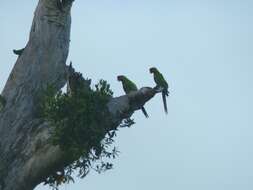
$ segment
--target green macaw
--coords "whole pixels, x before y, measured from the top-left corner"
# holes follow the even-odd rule
[[[21,48],[23,49],[15,50],[14,48],[13,53],[19,56],[22,54],[25,48]]]
[[[0,95],[0,111],[3,109],[6,103],[6,101],[3,96]]]
[[[131,92],[136,91],[138,90],[137,86],[130,80],[125,76],[123,75],[119,75],[117,78],[117,80],[122,82],[122,85],[125,93],[128,94]],[[149,117],[144,107],[141,107],[141,109],[146,118],[148,118]]]
[[[157,86],[155,87],[160,88],[162,88],[162,94],[164,109],[166,114],[168,113],[167,109],[166,96],[168,96],[169,93],[168,88],[168,84],[161,73],[159,72],[157,68],[153,67],[149,69],[150,73],[153,73],[154,79],[155,82]]]

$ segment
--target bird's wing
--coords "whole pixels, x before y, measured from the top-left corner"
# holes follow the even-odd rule
[[[164,78],[162,74],[157,72],[157,73],[154,74],[154,79],[157,85],[163,87],[164,90],[168,91],[168,84]]]
[[[131,81],[128,79],[126,79],[122,81],[123,87],[126,94],[130,93],[132,91],[137,91],[138,90],[136,85]]]

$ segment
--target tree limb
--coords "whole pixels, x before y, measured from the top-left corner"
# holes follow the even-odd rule
[[[29,40],[24,50],[17,60],[7,81],[2,94],[6,101],[6,105],[0,113],[0,190],[32,190],[50,174],[71,163],[72,160],[63,159],[65,154],[58,146],[51,145],[50,140],[50,130],[49,123],[38,117],[38,101],[41,94],[48,85],[52,85],[58,90],[62,88],[66,83],[67,77],[67,68],[65,64],[68,54],[69,49],[71,18],[70,15],[72,0],[65,0],[62,9],[57,6],[58,0],[39,0],[37,7],[35,12]],[[133,114],[135,110],[139,109],[157,93],[153,88],[146,87],[126,95],[111,99],[107,105],[110,112],[113,116],[112,128],[116,128],[121,123],[122,119],[127,118]]]

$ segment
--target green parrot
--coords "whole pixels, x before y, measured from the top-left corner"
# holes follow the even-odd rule
[[[14,48],[13,53],[19,56],[22,54],[25,48],[21,48],[23,49],[15,50]]]
[[[164,109],[166,114],[168,113],[167,108],[166,96],[170,95],[169,94],[168,88],[168,84],[161,73],[159,72],[157,68],[153,67],[149,69],[150,73],[153,73],[154,79],[155,82],[157,86],[155,87],[162,88],[162,94]]]
[[[117,78],[117,80],[122,82],[122,85],[125,93],[128,94],[133,91],[137,91],[138,89],[136,85],[130,80],[125,76],[123,75],[119,75]],[[149,117],[144,107],[141,107],[141,109],[146,118],[148,118]]]
[[[6,101],[3,96],[0,95],[0,111],[3,109],[6,103]]]

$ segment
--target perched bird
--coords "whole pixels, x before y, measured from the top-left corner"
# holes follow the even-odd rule
[[[131,92],[136,91],[138,90],[137,86],[130,80],[125,76],[123,75],[119,75],[117,78],[117,80],[122,82],[122,85],[125,93],[128,94]],[[144,107],[141,107],[141,109],[146,118],[148,118],[149,117]]]
[[[23,49],[15,50],[14,48],[13,53],[19,56],[22,54],[25,48],[21,48]]]
[[[161,88],[162,92],[162,95],[164,107],[164,108],[166,115],[168,111],[167,110],[166,95],[167,97],[169,93],[168,88],[168,84],[161,73],[159,72],[157,68],[153,67],[149,69],[150,73],[153,73],[154,79],[155,82],[157,86],[155,87],[157,88]]]

